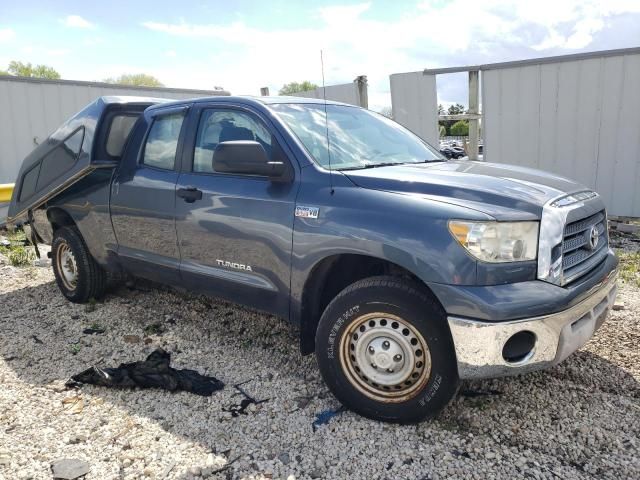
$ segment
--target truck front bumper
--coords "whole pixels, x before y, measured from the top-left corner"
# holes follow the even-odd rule
[[[588,296],[576,304],[565,310],[551,314],[508,321],[493,322],[453,316],[447,316],[456,352],[459,377],[463,379],[476,379],[518,374],[549,367],[558,364],[586,343],[605,320],[609,310],[613,304],[617,291],[616,281],[618,271],[616,267],[598,283],[591,288]]]

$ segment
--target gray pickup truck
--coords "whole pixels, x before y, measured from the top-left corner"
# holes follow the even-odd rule
[[[321,373],[332,392],[344,405],[365,416],[385,421],[414,422],[435,415],[454,397],[460,381],[521,373],[556,365],[587,342],[604,321],[616,294],[617,259],[609,247],[605,206],[598,194],[570,180],[531,169],[473,161],[449,161],[413,133],[380,115],[350,105],[299,98],[216,97],[175,102],[133,97],[101,97],[63,125],[23,161],[10,207],[10,221],[30,223],[34,242],[50,243],[53,268],[59,289],[68,300],[81,303],[104,294],[109,277],[138,276],[229,300],[286,318],[299,328],[302,354],[315,352]]]

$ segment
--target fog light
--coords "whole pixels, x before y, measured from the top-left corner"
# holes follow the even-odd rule
[[[520,331],[510,337],[504,345],[502,353],[504,360],[510,363],[519,363],[527,360],[532,356],[535,344],[536,338],[535,334],[530,331]]]

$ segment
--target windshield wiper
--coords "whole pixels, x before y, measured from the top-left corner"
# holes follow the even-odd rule
[[[384,163],[369,164],[358,166],[348,167],[337,169],[343,171],[351,170],[370,169],[380,167],[390,166],[401,165],[409,163],[415,163],[413,162],[382,162]]]

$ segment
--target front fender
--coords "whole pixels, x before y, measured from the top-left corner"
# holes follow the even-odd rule
[[[323,180],[303,182],[297,201],[297,206],[306,206],[318,208],[318,218],[295,217],[293,236],[291,298],[294,323],[298,323],[295,312],[299,312],[305,283],[315,266],[325,258],[340,254],[357,254],[382,259],[398,265],[409,271],[425,283],[439,283],[459,285],[475,285],[477,262],[465,253],[449,232],[447,223],[450,218],[462,218],[482,220],[491,219],[488,215],[477,211],[411,194],[406,195],[357,187],[342,175],[333,173],[333,195],[330,185]]]

